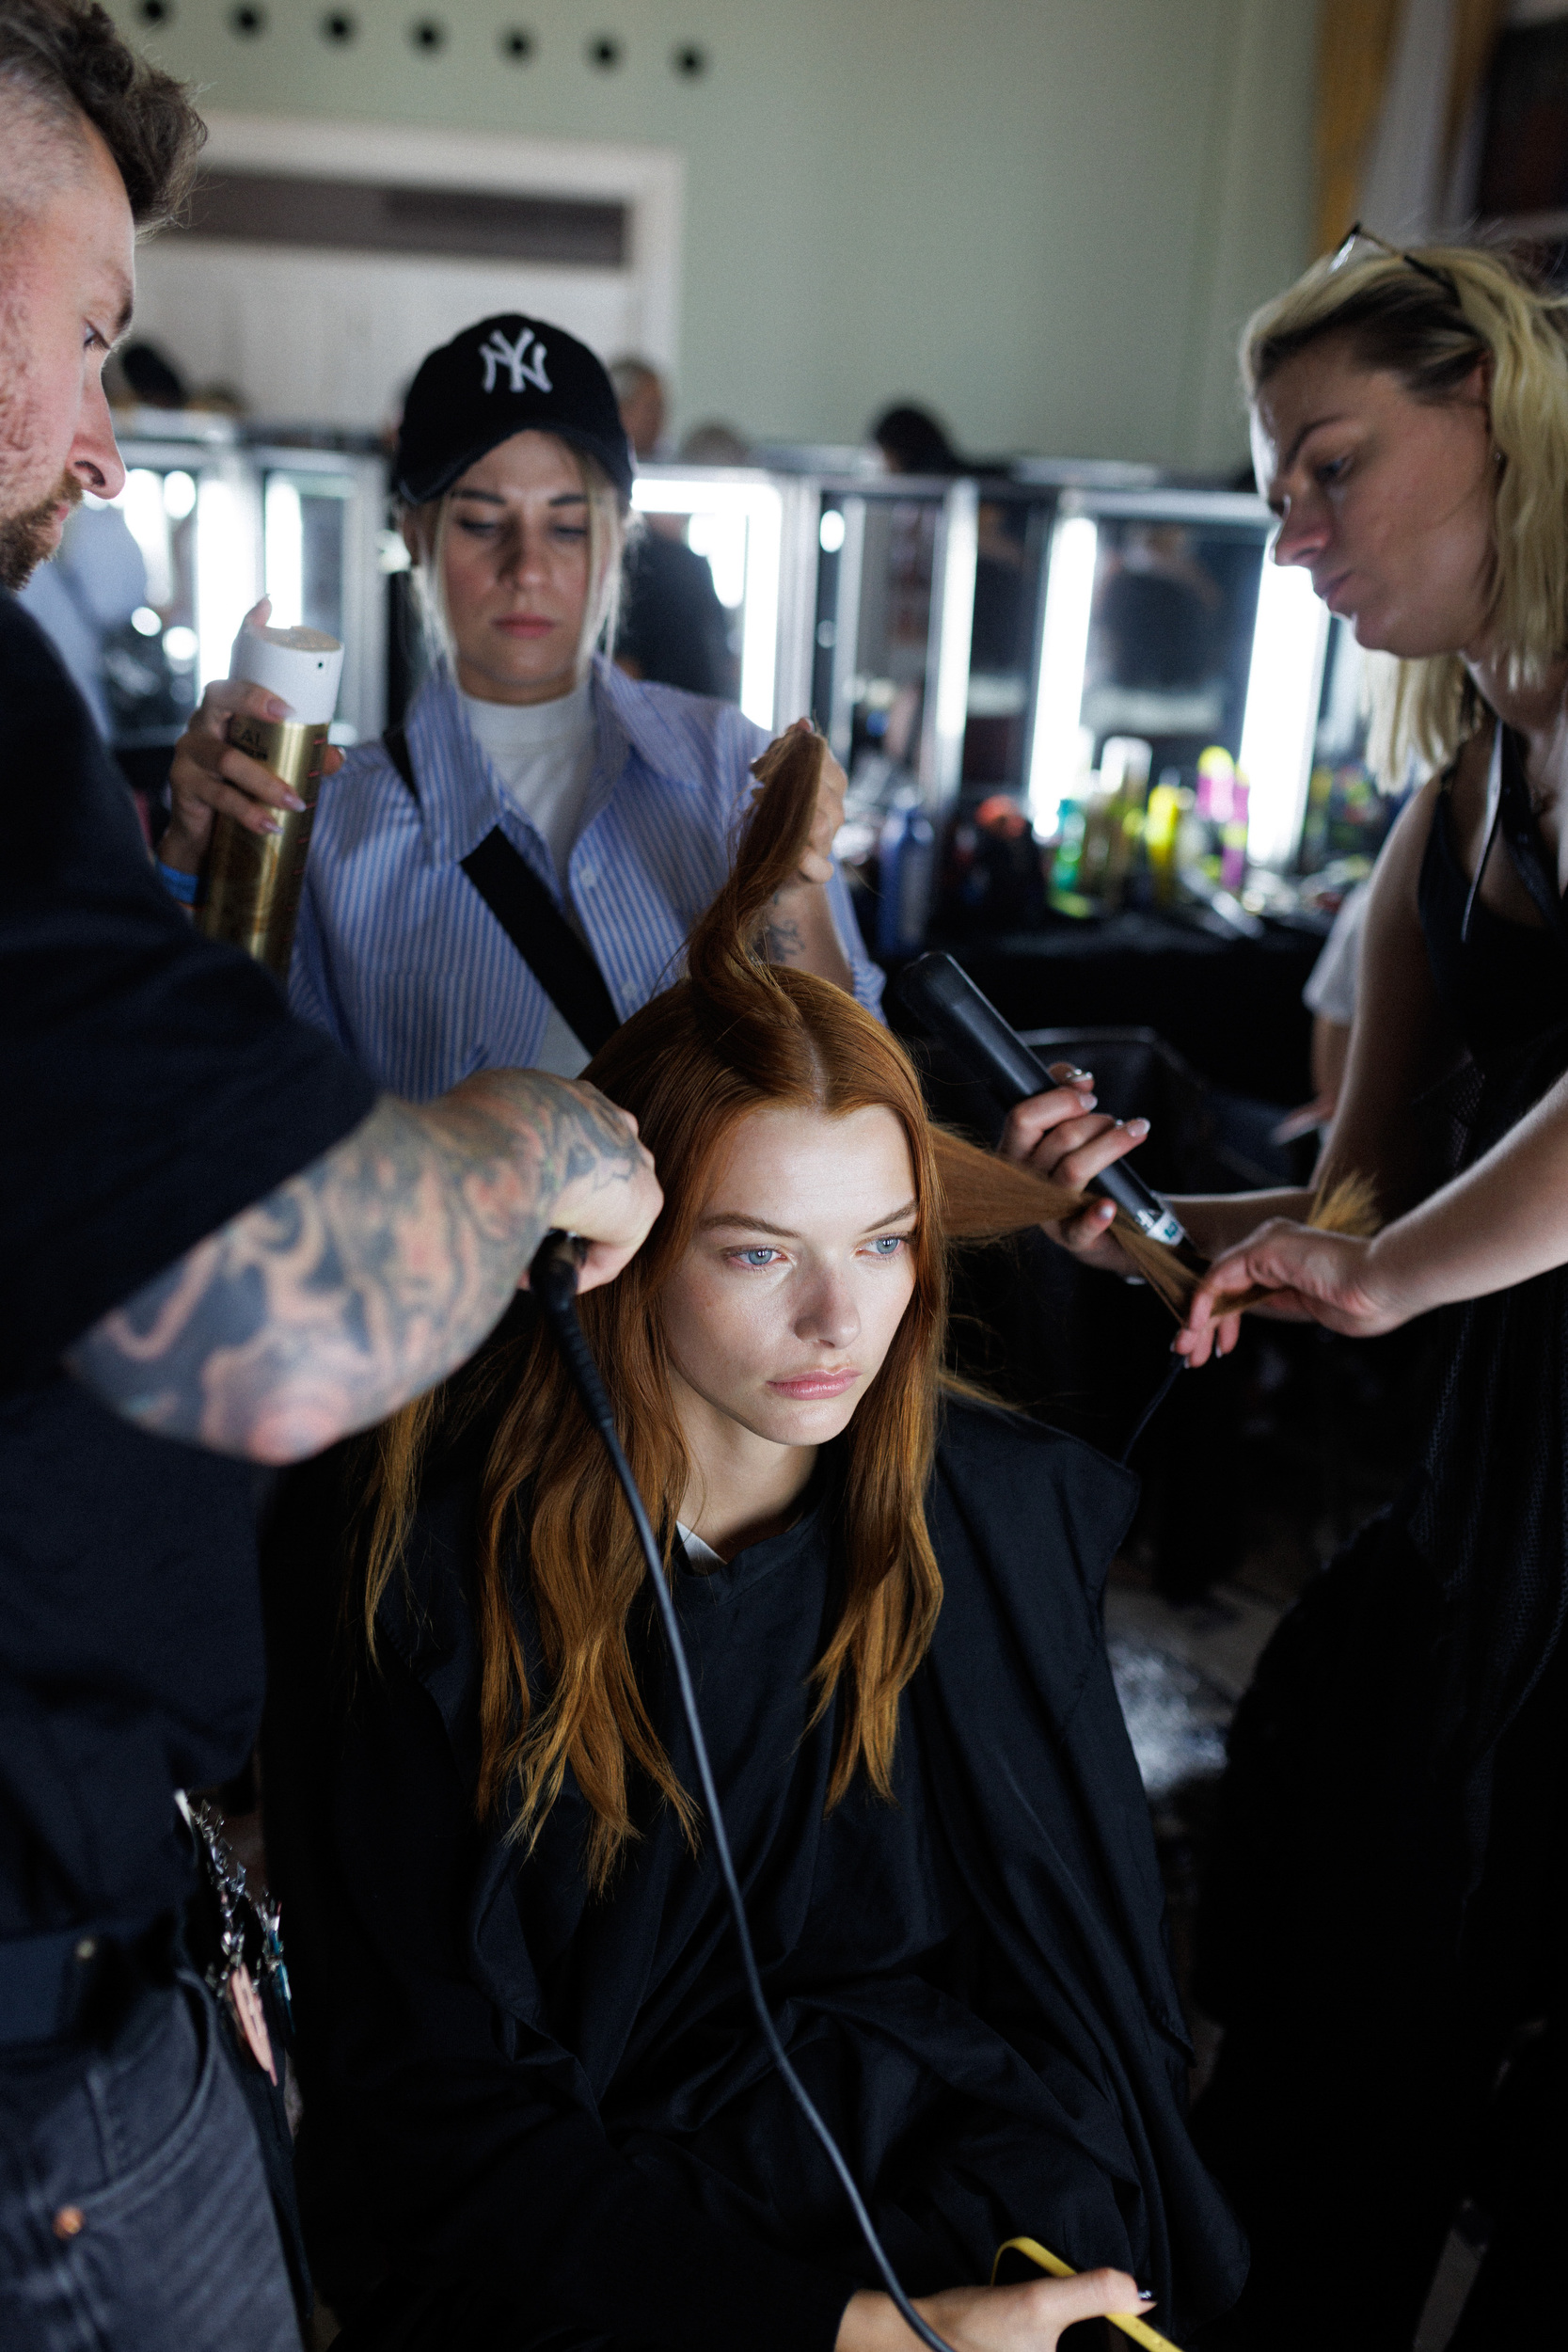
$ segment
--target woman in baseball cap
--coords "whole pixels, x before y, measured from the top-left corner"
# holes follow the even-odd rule
[[[690,927],[727,873],[731,836],[767,737],[731,706],[627,678],[610,661],[634,465],[608,373],[591,349],[551,324],[507,314],[480,321],[425,358],[407,393],[394,463],[394,488],[436,659],[400,729],[351,752],[319,804],[289,984],[294,1009],[327,1030],[389,1090],[422,1101],[480,1067],[532,1066],[574,1076],[614,1027],[665,984]],[[279,779],[226,742],[229,716],[267,703],[261,690],[231,680],[211,686],[172,763],[173,818],[159,854],[166,866],[198,871],[216,809],[261,832],[291,801]],[[882,976],[867,960],[831,845],[842,811],[843,774],[824,751],[818,820],[800,876],[775,910],[772,953],[878,1004]]]

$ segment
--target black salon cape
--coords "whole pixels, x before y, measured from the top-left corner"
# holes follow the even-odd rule
[[[895,1808],[859,1788],[824,1817],[836,1716],[808,1731],[809,1674],[836,1614],[834,1468],[830,1461],[802,1520],[709,1574],[677,1578],[680,1615],[769,1999],[792,2055],[847,2153],[906,2284],[916,2293],[987,2278],[999,2241],[1026,2232],[1079,2267],[1116,2263],[1154,2285],[1165,2324],[1226,2307],[1245,2270],[1238,2227],[1189,2145],[1182,2117],[1188,2046],[1163,1945],[1163,1899],[1146,1804],[1105,1660],[1101,1582],[1134,1501],[1135,1481],[1079,1443],[996,1411],[951,1406],[927,1508],[946,1592],[933,1645],[902,1704]],[[406,1589],[383,1605],[383,1675],[360,1666],[339,1736],[325,1742],[328,1823],[297,1776],[324,1703],[310,1680],[309,1508],[299,1515],[275,1590],[269,1830],[293,1917],[309,2127],[353,2142],[384,2260],[406,2280],[488,2281],[515,2322],[484,2341],[534,2344],[562,2327],[613,2346],[702,2352],[829,2352],[850,2292],[876,2280],[836,2185],[759,2042],[710,1850],[693,1858],[671,1812],[652,1804],[607,1899],[592,1899],[581,1867],[586,1807],[569,1787],[530,1857],[475,1820],[477,1648],[464,1593],[477,1465],[472,1453],[454,1476],[427,1483]],[[637,1627],[633,1652],[653,1721],[686,1788],[696,1782],[657,1625]],[[433,2297],[448,2321],[396,2342],[451,2343],[450,2294]]]

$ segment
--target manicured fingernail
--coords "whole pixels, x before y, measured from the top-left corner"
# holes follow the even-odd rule
[[[267,715],[272,719],[280,721],[288,718],[291,707],[278,698],[275,696],[269,698],[267,706]]]
[[[1061,1073],[1064,1082],[1087,1082],[1093,1077],[1089,1071],[1073,1066],[1068,1066]]]
[[[303,812],[307,804],[305,801],[292,792],[286,792],[285,801],[288,807],[296,813]]]
[[[1091,1091],[1085,1091],[1079,1090],[1079,1097],[1081,1107],[1085,1110],[1093,1108],[1097,1102],[1097,1096]]]
[[[283,832],[283,821],[279,817],[268,815],[262,821],[261,829],[269,834],[276,835]]]
[[[1146,1118],[1135,1118],[1129,1120],[1116,1122],[1131,1134],[1148,1134],[1150,1122]]]

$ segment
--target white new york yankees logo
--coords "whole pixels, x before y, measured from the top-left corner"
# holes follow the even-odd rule
[[[546,348],[534,338],[531,329],[522,328],[515,345],[509,342],[499,326],[479,352],[484,366],[483,389],[488,392],[496,389],[498,364],[508,371],[509,388],[514,393],[523,392],[525,379],[546,393],[554,389],[546,370]],[[533,347],[531,358],[528,354],[531,343]]]

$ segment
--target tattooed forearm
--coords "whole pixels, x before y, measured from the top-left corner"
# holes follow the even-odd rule
[[[804,933],[800,923],[789,910],[786,893],[776,893],[771,902],[764,937],[767,959],[774,962],[803,967],[807,961]]]
[[[71,1369],[109,1405],[148,1428],[262,1462],[293,1460],[382,1417],[460,1364],[499,1320],[534,1250],[569,1194],[576,1226],[599,1238],[641,1237],[631,1203],[648,1165],[623,1118],[591,1090],[533,1073],[486,1073],[422,1109],[387,1098],[346,1140],[204,1240],[91,1329],[69,1355]]]
[[[798,882],[776,894],[771,903],[764,936],[768,960],[816,974],[850,993],[854,977],[837,932],[826,888],[818,883]]]

